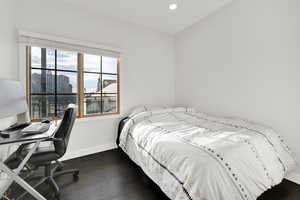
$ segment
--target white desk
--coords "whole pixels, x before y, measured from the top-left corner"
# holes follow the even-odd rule
[[[4,161],[0,161],[0,170],[6,174],[7,174],[9,178],[7,179],[0,189],[0,197],[2,197],[5,192],[10,186],[14,181],[22,187],[29,193],[34,197],[39,200],[47,200],[39,193],[25,181],[19,176],[20,171],[22,170],[32,155],[36,150],[40,144],[41,142],[46,141],[53,137],[58,126],[57,126],[56,122],[51,122],[50,129],[46,132],[41,134],[30,136],[25,137],[20,134],[20,131],[15,131],[12,136],[13,137],[7,138],[1,138],[0,136],[0,146],[3,145],[22,144],[33,143],[33,146],[20,164],[17,169],[13,170],[7,167],[4,163]]]

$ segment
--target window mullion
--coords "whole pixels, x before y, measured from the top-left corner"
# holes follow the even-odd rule
[[[29,111],[29,115],[31,118],[31,46],[26,46],[26,77],[27,75],[26,83],[26,87],[27,89],[26,88],[27,101],[30,108]]]
[[[78,103],[79,117],[83,117],[84,115],[84,81],[83,76],[84,66],[84,57],[82,53],[78,53],[78,90],[79,98]]]
[[[55,77],[54,75],[55,79],[55,86],[54,90],[55,96],[54,95],[55,99],[55,117],[59,117],[58,116],[57,108],[58,110],[57,102],[57,98],[58,100],[57,95],[57,50],[55,50]]]
[[[117,113],[120,113],[120,58],[118,58],[117,65]]]
[[[100,86],[101,84],[101,92],[100,90],[101,94],[101,102],[100,100],[101,104],[101,111],[100,111],[102,115],[103,113],[103,109],[104,111],[103,106],[104,106],[103,103],[104,105],[103,94],[103,81],[102,66],[102,59],[103,61],[102,56],[100,56],[100,60],[101,58],[100,63],[100,68],[101,76],[100,74],[101,79],[100,82],[101,80]]]
[[[41,91],[44,93],[48,92],[47,91],[46,80],[47,82],[47,72],[43,70],[41,70]],[[41,48],[41,69],[46,69],[47,67],[46,68],[47,63],[46,59],[46,48]],[[42,108],[42,118],[44,117],[48,117],[46,116],[47,110],[47,96],[45,96],[42,100],[41,106]]]

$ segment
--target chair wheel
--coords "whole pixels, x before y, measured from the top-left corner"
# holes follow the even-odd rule
[[[79,170],[78,172],[74,172],[73,177],[74,181],[76,181],[76,183],[79,179]]]
[[[55,196],[56,199],[59,200],[60,200],[60,193],[56,193]]]

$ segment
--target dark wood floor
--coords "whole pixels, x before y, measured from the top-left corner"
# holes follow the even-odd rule
[[[131,161],[119,150],[113,150],[72,160],[65,162],[65,168],[80,168],[80,178],[78,182],[73,182],[72,176],[67,176],[56,179],[61,189],[61,200],[169,200],[159,189],[159,188],[145,177]],[[284,180],[281,184],[268,191],[261,196],[258,200],[300,200],[300,186],[289,181]],[[46,185],[44,185],[37,189],[49,200],[54,200],[51,188]],[[33,200],[33,198],[29,196],[23,199]],[[13,191],[19,191],[19,189],[14,186]]]

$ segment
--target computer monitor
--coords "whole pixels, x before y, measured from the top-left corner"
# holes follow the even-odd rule
[[[18,122],[24,122],[28,121],[27,116],[28,107],[26,99],[25,93],[19,81],[10,80],[0,79],[0,119],[16,116],[18,117]]]

